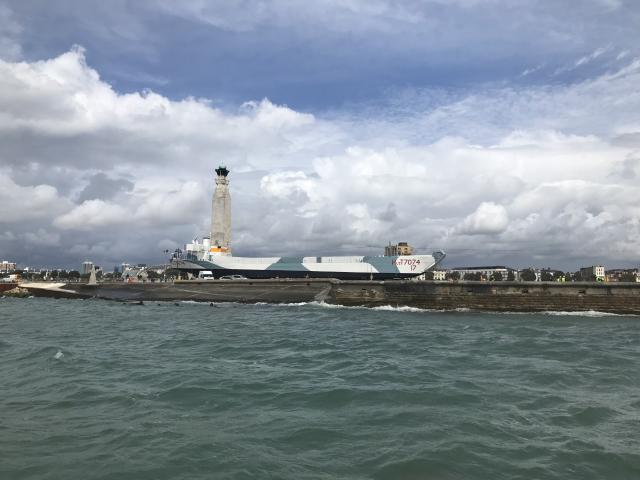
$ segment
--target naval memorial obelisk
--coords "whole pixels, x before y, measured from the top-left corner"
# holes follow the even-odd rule
[[[229,182],[227,178],[229,171],[225,166],[219,166],[215,171],[217,175],[215,181],[216,185],[212,200],[211,237],[210,236],[211,252],[231,254],[230,244],[231,236],[231,214],[230,205]]]

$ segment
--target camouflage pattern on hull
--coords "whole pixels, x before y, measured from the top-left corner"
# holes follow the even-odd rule
[[[370,280],[403,279],[418,276],[435,267],[446,255],[442,252],[435,252],[431,255],[339,257],[276,257],[266,258],[234,257],[230,255],[223,255],[211,258],[211,260],[189,259],[185,261],[181,261],[182,265],[173,264],[177,268],[195,273],[200,270],[211,271],[215,278],[228,275],[240,275],[254,279],[279,278],[334,278],[348,280]]]

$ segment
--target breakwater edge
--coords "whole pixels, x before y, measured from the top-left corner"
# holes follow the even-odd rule
[[[612,313],[640,315],[640,284],[630,283],[575,282],[569,283],[541,282],[485,282],[463,281],[458,282],[372,281],[346,281],[331,279],[272,279],[268,280],[236,280],[214,281],[188,280],[172,282],[126,283],[100,283],[96,285],[81,283],[27,283],[19,285],[32,295],[61,298],[95,298],[124,301],[182,301],[258,303],[280,303],[323,302],[336,305],[372,307],[388,306],[418,308],[428,310],[456,310],[465,309],[478,311],[523,312],[566,311],[570,312],[597,311]]]

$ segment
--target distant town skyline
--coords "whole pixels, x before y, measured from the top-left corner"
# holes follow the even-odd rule
[[[640,170],[640,2],[621,0],[554,1],[458,0],[374,0],[294,2],[284,1],[118,1],[0,2],[0,258],[23,265],[77,269],[86,259],[108,269],[123,262],[157,264],[194,237],[208,234],[216,166],[229,167],[233,252],[247,256],[381,254],[389,242],[407,241],[419,251],[445,250],[448,265],[492,265],[549,267],[572,271],[586,266],[637,267],[640,262],[640,208],[637,187]]]

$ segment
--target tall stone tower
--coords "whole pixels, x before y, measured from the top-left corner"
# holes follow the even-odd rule
[[[230,196],[228,187],[229,183],[227,176],[229,172],[225,166],[219,166],[215,171],[217,175],[215,180],[216,186],[212,201],[211,236],[211,246],[210,251],[213,253],[222,253],[230,254],[231,224]]]

